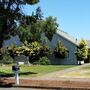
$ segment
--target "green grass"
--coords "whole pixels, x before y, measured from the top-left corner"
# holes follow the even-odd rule
[[[48,66],[40,65],[34,65],[30,66],[21,66],[20,69],[20,76],[32,77],[41,76],[39,75],[44,75],[51,72],[63,70],[69,68],[71,68],[75,65],[46,65]],[[12,71],[12,66],[10,65],[8,66],[0,66],[0,74],[3,74],[7,76],[12,76],[13,72]]]
[[[84,67],[81,69],[86,71],[85,75],[88,77],[90,77],[90,65]]]
[[[90,71],[90,65],[86,66],[81,69],[89,69]]]
[[[74,77],[72,78],[90,78],[90,65],[86,66],[74,71],[68,72],[60,77],[65,77],[66,79],[66,77],[70,78]]]

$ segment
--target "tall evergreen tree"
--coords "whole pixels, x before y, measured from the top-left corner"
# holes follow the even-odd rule
[[[35,13],[33,12],[32,11],[32,16],[25,16],[25,20],[24,18],[23,23],[21,27],[19,27],[19,33],[18,31],[20,39],[22,42],[27,41],[30,43],[35,41],[40,42],[42,31],[44,33],[47,38],[51,41],[54,34],[55,34],[58,27],[58,25],[55,17],[54,19],[52,16],[46,17],[48,18],[43,19],[43,18],[42,14],[43,16],[41,8],[39,7],[37,8]]]
[[[35,16],[37,20],[42,20],[43,16],[42,9],[41,11],[40,5],[36,10],[36,14],[35,12],[36,15]]]

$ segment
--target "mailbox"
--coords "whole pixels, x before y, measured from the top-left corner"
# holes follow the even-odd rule
[[[19,71],[20,69],[18,65],[13,65],[12,67],[12,71]]]
[[[18,65],[13,65],[12,67],[12,71],[13,71],[15,75],[16,85],[19,85],[19,73],[18,75],[20,68]]]

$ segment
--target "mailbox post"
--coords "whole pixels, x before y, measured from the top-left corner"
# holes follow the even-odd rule
[[[15,80],[16,80],[15,84],[18,85],[19,85],[19,71],[20,69],[18,65],[13,65],[12,68],[13,73],[14,71],[15,76]]]

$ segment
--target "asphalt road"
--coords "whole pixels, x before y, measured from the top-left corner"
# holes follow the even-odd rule
[[[36,89],[36,88],[13,88],[12,86],[11,88],[0,88],[0,90],[52,90],[52,89]],[[53,90],[55,90],[53,89]]]

